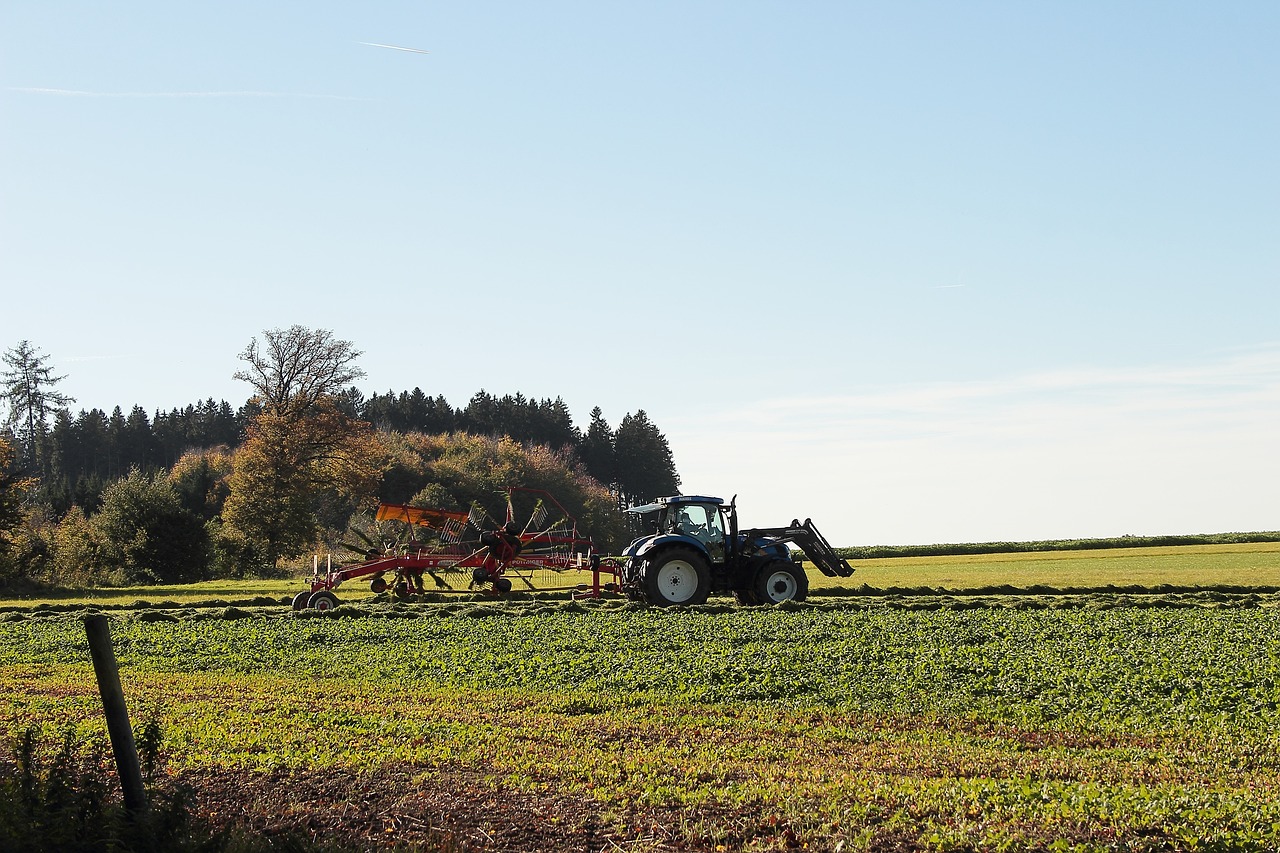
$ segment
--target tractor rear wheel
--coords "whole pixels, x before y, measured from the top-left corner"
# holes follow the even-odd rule
[[[758,570],[752,590],[757,601],[763,604],[778,604],[784,601],[803,601],[808,596],[808,577],[800,566],[793,562],[785,560],[773,560],[762,565]]]
[[[691,548],[673,547],[665,549],[646,559],[642,584],[646,601],[653,606],[693,605],[706,603],[710,590],[710,569],[703,557]]]
[[[326,612],[337,608],[340,602],[333,593],[326,590],[319,590],[311,594],[308,601],[308,606],[316,611]]]

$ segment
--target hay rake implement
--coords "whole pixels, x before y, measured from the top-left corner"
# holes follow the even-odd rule
[[[380,503],[375,519],[402,523],[415,533],[409,544],[391,543],[364,551],[364,561],[334,567],[329,556],[322,565],[317,556],[308,588],[293,598],[293,609],[330,610],[340,605],[335,590],[348,581],[367,580],[372,593],[390,592],[398,598],[409,599],[428,593],[423,578],[431,578],[434,592],[462,593],[479,591],[496,597],[511,594],[517,580],[525,590],[541,592],[566,591],[576,598],[595,597],[617,589],[615,564],[596,555],[591,538],[579,531],[577,522],[549,492],[514,486],[507,489],[506,519],[498,524],[479,505],[465,511]],[[591,581],[559,586],[539,585],[548,578],[558,580],[567,572],[590,572]],[[427,539],[418,541],[416,531],[428,530]]]

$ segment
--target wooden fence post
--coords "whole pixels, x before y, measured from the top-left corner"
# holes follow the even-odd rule
[[[102,614],[85,617],[85,626],[111,744],[120,781],[124,805],[130,813],[136,815],[148,809],[148,803],[135,743],[120,681],[118,666],[112,647],[108,618]]]

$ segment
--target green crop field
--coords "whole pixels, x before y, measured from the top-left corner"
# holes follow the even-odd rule
[[[828,598],[777,608],[737,608],[728,603],[659,612],[617,602],[588,605],[536,601],[344,607],[329,614],[295,614],[284,607],[141,607],[113,612],[112,631],[134,717],[159,719],[167,735],[169,770],[196,785],[208,817],[267,825],[338,815],[363,846],[413,839],[413,826],[445,826],[480,849],[771,850],[1275,850],[1280,842],[1280,617],[1274,594],[1162,596],[1137,607],[1116,596],[1004,597],[973,608],[952,597]],[[85,738],[102,738],[103,727],[79,611],[44,608],[0,614],[0,720],[10,739],[32,722],[55,739],[69,728]]]
[[[165,733],[167,772],[193,786],[202,818],[268,832],[287,826],[357,847],[433,843],[441,831],[478,850],[1139,850],[1274,851],[1280,838],[1280,544],[1247,544],[856,561],[857,575],[837,586],[817,576],[809,603],[744,609],[721,597],[702,607],[652,610],[628,602],[461,598],[422,604],[391,603],[359,585],[341,590],[348,604],[331,613],[295,612],[280,602],[304,586],[300,581],[221,582],[180,587],[109,590],[0,604],[0,730],[7,744],[33,724],[54,743],[68,732],[94,743],[105,733],[81,619],[97,609],[108,613],[134,722],[156,718]]]

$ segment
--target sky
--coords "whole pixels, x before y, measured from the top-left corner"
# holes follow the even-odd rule
[[[667,436],[685,492],[737,497],[744,524],[770,526],[809,516],[834,544],[907,544],[1280,529],[1280,5],[1273,2],[663,2],[77,3],[0,4],[0,349],[28,339],[49,356],[74,407],[169,409],[210,397],[243,403],[238,354],[267,328],[327,328],[359,348],[365,394],[420,388],[462,407],[475,391],[564,399],[582,428],[597,405],[611,424],[642,408]]]

